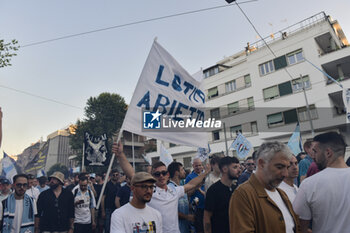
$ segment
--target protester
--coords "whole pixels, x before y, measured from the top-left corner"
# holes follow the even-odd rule
[[[299,164],[299,177],[300,183],[306,178],[308,169],[313,161],[312,145],[312,141],[310,140],[308,141],[306,141],[303,146],[305,152],[307,153],[304,159],[301,160]]]
[[[179,225],[179,229],[181,233],[190,233],[191,222],[194,222],[194,215],[190,213],[189,204],[187,194],[183,194],[185,195],[180,198],[179,197],[178,206],[178,213]],[[186,177],[186,173],[184,169],[182,164],[178,162],[172,162],[168,167],[169,177],[170,175],[170,180],[168,186],[171,189],[176,189],[174,188],[180,186],[180,181]]]
[[[28,195],[33,198],[35,202],[37,202],[40,192],[38,188],[36,188],[35,181],[36,178],[31,174],[29,174],[27,175],[28,179],[28,187],[26,193]]]
[[[190,202],[192,206],[195,206],[195,221],[194,225],[196,232],[196,233],[200,233],[204,232],[203,225],[204,208],[205,192],[205,188],[203,184],[201,187],[196,190],[189,192],[188,194],[190,198]],[[185,182],[186,184],[203,173],[203,166],[201,160],[198,158],[194,158],[192,162],[193,171],[186,178]],[[196,203],[195,200],[199,200]]]
[[[287,196],[278,186],[287,175],[288,173],[287,167],[290,165],[290,161],[292,154],[285,144],[278,142],[268,142],[261,145],[257,153],[257,171],[251,175],[248,181],[239,186],[232,195],[229,208],[230,231],[237,233],[249,232],[262,233],[279,233],[283,232],[290,233],[300,232],[300,228],[298,219]]]
[[[212,171],[205,180],[205,192],[207,192],[207,191],[211,185],[217,182],[221,177],[221,173],[219,167],[219,163],[220,159],[218,156],[214,156],[210,159],[210,163]]]
[[[313,161],[307,171],[307,177],[309,177],[319,172],[321,170],[319,170],[317,165],[315,161]]]
[[[288,168],[288,174],[284,179],[279,186],[279,188],[283,190],[287,195],[292,204],[298,191],[298,187],[296,186],[294,182],[295,180],[298,176],[298,163],[297,158],[293,155],[290,161],[290,164]]]
[[[157,181],[148,173],[144,172],[137,172],[131,180],[131,189],[133,193],[133,197],[131,202],[115,210],[112,215],[111,222],[111,233],[124,233],[147,232],[162,233],[162,227],[162,218],[159,212],[146,204],[150,202],[155,187],[154,183]]]
[[[255,164],[253,159],[252,157],[248,157],[245,161],[245,168],[246,168],[244,172],[239,176],[238,181],[238,185],[242,184],[243,183],[249,179],[255,168]]]
[[[130,201],[131,190],[130,187],[130,179],[128,178],[125,179],[126,184],[119,189],[115,199],[115,202],[116,208],[120,208],[122,206],[126,204]]]
[[[0,214],[3,218],[2,233],[21,233],[34,232],[34,219],[37,212],[36,204],[32,198],[26,194],[26,190],[28,186],[28,177],[24,174],[17,174],[13,178],[14,193],[9,194],[8,198],[2,201],[2,205],[3,209]]]
[[[50,188],[47,184],[47,178],[46,176],[42,176],[38,178],[39,185],[37,186],[37,190],[38,189],[40,193]]]
[[[107,182],[103,196],[101,202],[101,213],[103,218],[105,218],[104,227],[105,225],[105,233],[109,233],[110,229],[110,225],[111,215],[116,208],[115,203],[115,198],[118,191],[121,187],[119,182],[120,174],[118,170],[114,169],[111,172],[111,177],[110,181]]]
[[[12,192],[11,188],[12,186],[9,180],[5,178],[6,179],[1,179],[0,182],[1,187],[2,185],[1,189],[0,196],[0,202],[1,202],[7,198]]]
[[[40,195],[37,203],[38,213],[35,219],[35,233],[43,232],[47,233],[48,232],[64,232],[73,233],[74,229],[74,198],[72,192],[67,190],[62,187],[64,182],[64,175],[60,172],[54,172],[49,178],[49,183],[50,189],[43,191]]]
[[[160,212],[162,216],[163,228],[163,232],[179,233],[178,218],[178,200],[186,193],[199,187],[203,181],[205,177],[210,171],[210,166],[206,167],[206,171],[188,183],[183,186],[179,186],[174,189],[169,189],[167,185],[169,178],[169,174],[165,166],[162,162],[158,162],[152,165],[152,174],[156,181],[156,188],[154,192],[151,200],[148,205],[156,209]],[[121,143],[118,144],[114,143],[112,147],[112,152],[117,156],[119,164],[123,170],[127,177],[132,178],[134,174],[134,170],[127,159],[123,151],[123,147]]]
[[[74,188],[78,185],[79,181],[79,175],[81,174],[77,173],[74,173],[74,182],[71,184],[65,187],[66,190],[67,188],[67,191],[72,192],[73,188]]]
[[[96,204],[94,196],[91,190],[88,190],[88,177],[81,177],[79,181],[79,188],[73,191],[75,211],[74,228],[74,233],[91,233],[93,229],[95,229],[96,225],[95,218],[95,210]]]
[[[350,222],[348,218],[350,211],[350,182],[350,170],[344,160],[346,144],[342,136],[335,132],[329,132],[318,135],[313,138],[313,151],[315,155],[315,160],[320,172],[306,179],[302,182],[296,197],[293,203],[294,210],[299,216],[303,233],[308,231],[308,227],[312,218],[312,233],[318,233],[323,232],[342,233],[349,232],[350,226]]]
[[[203,219],[205,233],[230,233],[229,222],[229,213],[228,209],[231,196],[237,185],[233,185],[233,180],[238,178],[240,171],[240,165],[239,160],[235,157],[225,157],[220,159],[219,163],[219,167],[222,175],[221,179],[212,185],[208,190],[206,194],[204,216],[204,221]]]
[[[102,173],[97,173],[95,177],[95,179],[96,183],[94,184],[93,185],[96,192],[96,200],[97,202],[100,197],[100,195],[101,193],[104,180],[103,177],[104,177]],[[101,205],[100,208],[99,207],[98,211],[95,211],[96,219],[96,224],[97,224],[95,233],[103,233],[104,229],[104,219],[102,218]]]

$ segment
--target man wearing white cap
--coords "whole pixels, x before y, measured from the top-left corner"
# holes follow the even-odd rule
[[[139,232],[162,233],[162,218],[159,212],[146,204],[151,200],[155,186],[156,181],[153,176],[148,173],[144,172],[137,172],[133,177],[131,181],[131,188],[133,195],[133,197],[130,203],[128,203],[114,211],[111,218],[111,224],[110,233],[128,233]]]
[[[69,191],[63,188],[62,187],[64,183],[64,175],[60,172],[54,172],[49,178],[49,183],[50,189],[43,191],[39,196],[37,204],[38,212],[35,219],[35,233],[64,232],[73,233],[74,227],[74,200],[72,192]]]

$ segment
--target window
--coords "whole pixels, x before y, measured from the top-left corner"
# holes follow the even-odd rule
[[[216,74],[219,73],[219,69],[217,65],[216,67],[213,67],[208,69],[203,72],[204,74],[204,78],[207,78]]]
[[[290,94],[292,94],[293,93],[290,81],[283,83],[278,85],[279,92],[279,96],[284,96]]]
[[[229,104],[228,105],[228,114],[233,114],[239,111],[239,103],[237,100],[236,102]]]
[[[273,60],[269,61],[263,64],[259,65],[260,74],[263,75],[267,74],[273,71],[274,71],[273,61],[271,61]]]
[[[269,127],[271,126],[278,125],[282,123],[283,123],[283,118],[282,113],[275,113],[277,114],[272,114],[267,116],[267,122]]]
[[[171,143],[169,143],[169,147],[175,147],[176,145],[177,144]]]
[[[296,109],[291,109],[293,110],[284,111],[283,113],[284,123],[287,124],[291,123],[298,122],[298,118]]]
[[[252,135],[254,135],[258,133],[258,131],[257,122],[251,122],[251,131]]]
[[[249,97],[251,98],[248,98],[248,109],[254,109],[254,101],[253,97]]]
[[[218,131],[213,131],[212,133],[213,137],[213,141],[220,140],[220,130],[216,130]]]
[[[185,157],[184,156],[183,161],[184,168],[188,168],[192,167],[191,161],[191,157]]]
[[[299,122],[300,121],[308,121],[309,119],[307,111],[307,108],[306,107],[302,107],[297,109],[298,113]],[[310,111],[311,119],[317,119],[318,117],[317,111],[315,105],[313,104],[309,106]]]
[[[291,65],[299,62],[304,60],[303,53],[302,55],[302,51],[301,49],[296,51],[295,51],[291,53],[287,54],[288,61],[289,65]]]
[[[284,55],[282,56],[281,56],[277,58],[276,57],[273,61],[275,69],[276,70],[282,69],[283,68],[287,66],[288,65],[287,63],[286,56]]]
[[[235,90],[236,88],[236,84],[235,80],[232,80],[232,81],[225,83],[225,88],[226,92],[231,92]]]
[[[218,96],[218,89],[219,88],[215,87],[208,90],[208,99]]]
[[[272,86],[274,87],[267,88],[263,90],[264,100],[267,100],[274,99],[274,98],[279,96],[279,91],[278,86]]]
[[[302,90],[303,86],[301,79],[302,78],[300,78],[292,80],[292,84],[293,92],[297,92]],[[303,76],[302,79],[304,83],[306,89],[311,87],[311,82],[310,84],[309,76]]]
[[[234,126],[230,127],[230,132],[231,138],[235,138],[236,137],[238,133],[242,133],[242,126],[240,125],[236,125],[238,126]]]
[[[219,108],[215,108],[215,109],[210,110],[210,114],[211,118],[219,119],[220,117],[220,109]]]
[[[250,74],[246,75],[244,77],[245,82],[245,86],[247,87],[251,86],[251,81]]]

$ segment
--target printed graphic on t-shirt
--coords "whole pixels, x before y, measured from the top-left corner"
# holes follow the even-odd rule
[[[148,224],[145,222],[141,223],[137,222],[138,223],[133,223],[133,233],[156,233],[156,225],[154,221],[152,221],[148,222]]]

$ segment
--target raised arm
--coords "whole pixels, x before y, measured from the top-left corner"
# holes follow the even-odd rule
[[[127,159],[123,151],[123,146],[121,142],[119,140],[119,143],[113,143],[112,148],[112,153],[114,153],[118,160],[120,166],[127,177],[131,180],[132,177],[134,176],[135,172],[133,168]]]
[[[195,178],[191,180],[191,181],[184,185],[184,189],[186,193],[187,193],[195,189],[201,185],[206,176],[210,173],[211,169],[209,164],[207,164],[205,168],[206,168],[204,173],[202,173]]]

